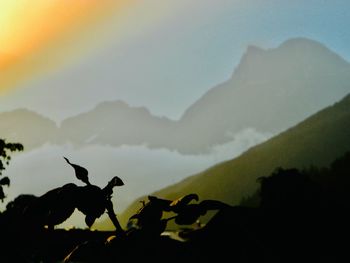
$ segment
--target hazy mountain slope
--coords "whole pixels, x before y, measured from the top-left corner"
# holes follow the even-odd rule
[[[231,140],[230,134],[247,127],[254,127],[259,131],[280,132],[296,124],[309,116],[339,100],[350,92],[350,64],[318,42],[301,38],[286,41],[276,49],[265,50],[255,47],[249,47],[231,78],[226,82],[212,89],[189,108],[183,116],[180,122],[184,134],[192,134],[196,131],[201,131],[193,142],[189,142],[195,150],[205,146],[209,147],[214,144],[222,143]]]
[[[63,121],[60,128],[59,141],[63,142],[68,141],[78,145],[87,144],[106,144],[115,146],[128,145],[140,145],[145,144],[149,146],[158,147],[164,146],[164,142],[161,137],[168,139],[167,133],[174,128],[174,123],[168,119],[154,116],[144,107],[132,107],[121,101],[116,101],[112,102],[105,102],[100,104],[94,109],[90,111],[67,119]]]
[[[199,174],[190,177],[174,185],[173,185],[153,194],[160,197],[172,199],[193,192],[198,193],[201,199],[216,199],[233,204],[238,204],[242,198],[249,195],[255,191],[258,185],[256,179],[261,176],[268,176],[275,168],[280,166],[285,168],[296,167],[300,168],[312,165],[321,167],[329,165],[335,159],[350,150],[350,94],[340,102],[319,112],[296,126],[265,142],[257,146],[252,148],[237,158],[217,165]],[[121,217],[123,222],[140,207],[140,203],[134,202]]]
[[[19,109],[17,110],[0,113],[0,137],[12,142],[19,142],[23,144],[26,150],[35,148],[40,146],[46,143],[54,141],[58,130],[56,124],[51,120],[41,115],[31,111],[24,109]]]

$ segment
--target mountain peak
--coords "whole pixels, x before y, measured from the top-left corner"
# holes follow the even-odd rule
[[[261,53],[265,51],[264,49],[255,45],[248,45],[247,49],[246,54],[257,54]]]
[[[96,109],[114,108],[129,108],[130,106],[125,102],[121,100],[117,100],[113,101],[106,101],[99,103],[96,107]]]
[[[266,51],[266,50],[262,48],[255,45],[248,45],[246,51],[243,55],[241,59],[240,65],[248,63],[250,63],[250,61],[254,60],[262,56]]]
[[[36,119],[40,119],[56,124],[55,122],[46,116],[33,110],[25,108],[19,108],[8,111],[5,111],[0,113],[1,116],[9,116],[13,117],[15,116],[22,119],[30,118],[31,119],[35,118]]]
[[[132,106],[125,102],[121,100],[116,100],[114,101],[105,101],[98,104],[95,108],[95,110],[99,110],[104,112],[107,111],[114,111],[112,112],[119,111],[132,111],[136,113],[137,112],[140,114],[144,114],[148,116],[150,116],[152,115],[148,108],[147,108],[143,106],[138,107],[136,106]]]
[[[294,47],[298,47],[302,48],[307,46],[316,47],[314,46],[321,47],[322,47],[328,50],[324,45],[319,42],[318,41],[307,38],[301,37],[296,37],[287,40],[282,43],[278,48]]]
[[[331,74],[342,68],[349,68],[349,63],[324,45],[317,41],[306,38],[299,37],[286,40],[277,47],[269,49],[264,49],[253,45],[249,45],[238,66],[234,72],[231,78],[237,78],[244,81],[250,81],[254,78],[264,79],[268,76],[286,74],[293,71],[297,72],[299,69],[304,71],[309,69],[322,71],[327,74]],[[281,72],[281,67],[284,70]]]
[[[292,49],[298,51],[298,53],[309,53],[313,54],[316,52],[322,52],[321,55],[331,54],[337,56],[335,57],[340,58],[343,60],[340,56],[331,51],[331,50],[321,43],[315,40],[310,39],[302,37],[297,37],[295,38],[287,39],[278,46],[274,48],[264,49],[255,45],[248,45],[245,53],[242,58],[241,65],[242,61],[246,61],[247,59],[252,57],[261,56],[265,54],[279,52],[287,52]]]

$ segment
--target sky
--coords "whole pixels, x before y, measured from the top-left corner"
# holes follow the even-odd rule
[[[350,3],[346,1],[311,0],[307,1],[267,0],[162,0],[126,1],[94,0],[63,1],[53,0],[3,0],[0,4],[0,26],[3,29],[0,38],[0,112],[18,108],[27,108],[43,114],[58,122],[65,118],[94,108],[98,103],[108,100],[123,100],[132,106],[145,106],[155,115],[179,119],[185,110],[211,88],[229,78],[238,64],[248,45],[255,45],[265,48],[274,48],[289,38],[306,37],[319,41],[346,59],[350,61],[350,34],[348,30],[350,23]]]

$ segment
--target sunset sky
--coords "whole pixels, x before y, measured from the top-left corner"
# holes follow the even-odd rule
[[[0,38],[0,64],[1,84],[0,91],[3,92],[13,88],[36,73],[41,71],[45,68],[58,66],[63,61],[68,59],[68,55],[72,56],[72,51],[79,54],[79,49],[75,42],[84,35],[88,28],[92,28],[92,34],[94,24],[102,22],[103,18],[112,14],[111,9],[116,10],[112,13],[116,15],[126,8],[132,1],[119,0],[115,1],[107,0],[100,1],[94,0],[79,0],[75,1],[61,0],[37,0],[33,1],[23,0],[5,0],[0,3],[0,23],[1,27]],[[57,53],[62,54],[62,48],[68,54],[61,57],[53,54]]]
[[[179,118],[186,108],[213,86],[229,78],[248,45],[252,44],[267,48],[275,47],[287,39],[293,37],[307,37],[321,42],[345,58],[350,59],[349,9],[350,5],[348,1],[328,1],[314,0],[306,1],[248,0],[149,0],[145,1],[125,0],[79,0],[75,1],[63,0],[2,0],[0,6],[0,111],[25,107],[46,115],[57,121],[72,115],[89,110],[101,101],[121,99],[132,105],[145,106],[154,114],[167,116],[174,119]]]

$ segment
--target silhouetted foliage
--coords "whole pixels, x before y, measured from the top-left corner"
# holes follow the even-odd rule
[[[154,196],[148,196],[148,202],[142,202],[142,206],[137,212],[137,213],[130,217],[130,220],[136,220],[136,224],[130,224],[139,229],[142,229],[147,231],[151,234],[154,232],[159,235],[165,228],[164,221],[162,221],[163,211],[170,211],[170,205],[172,201],[158,198]]]
[[[88,177],[88,170],[85,168],[76,164],[72,164],[65,156],[64,158],[68,164],[72,166],[74,168],[77,179],[81,180],[83,182],[88,185],[90,185],[90,183]]]
[[[288,169],[278,168],[268,177],[262,177],[258,179],[260,181],[261,185],[260,193],[261,197],[261,207],[265,208],[269,208],[290,209],[294,207],[299,208],[303,206],[308,206],[310,203],[312,198],[314,198],[313,193],[313,184],[309,177],[305,174],[296,169]]]
[[[262,186],[259,192],[261,201],[260,205],[264,208],[277,208],[290,209],[294,207],[299,209],[302,208],[332,208],[337,207],[342,209],[349,208],[350,196],[350,151],[343,156],[337,159],[327,168],[310,167],[302,170],[277,168],[269,177],[258,178]]]
[[[19,143],[8,143],[4,140],[0,138],[0,175],[1,177],[4,170],[5,170],[11,159],[10,152],[21,151],[23,151],[23,145]],[[0,198],[1,202],[6,197],[3,188],[4,185],[9,186],[10,184],[10,180],[8,177],[4,177],[0,179]]]
[[[74,262],[165,262],[246,262],[334,262],[346,262],[348,247],[344,240],[350,233],[348,209],[350,198],[350,152],[333,162],[329,167],[323,168],[312,167],[302,170],[278,167],[270,176],[259,178],[260,188],[253,196],[259,199],[255,207],[231,206],[218,200],[207,199],[202,201],[197,194],[193,193],[171,200],[150,195],[146,200],[142,200],[141,208],[131,217],[128,229],[124,230],[116,223],[117,232],[78,230],[69,231],[44,229],[44,225],[55,225],[67,219],[76,207],[86,215],[86,222],[89,227],[97,217],[107,210],[112,220],[117,220],[109,200],[114,187],[123,185],[122,179],[115,177],[103,188],[91,184],[88,180],[87,172],[72,165],[78,179],[84,182],[86,186],[80,186],[70,183],[50,191],[39,197],[31,195],[21,195],[7,205],[7,209],[0,217],[0,227],[4,242],[0,244],[4,251],[0,256],[0,262],[51,262],[55,261]],[[186,225],[192,227],[167,234],[167,225],[170,220],[181,226]],[[206,225],[194,225],[201,217],[211,210],[216,212]],[[87,176],[81,176],[80,171]],[[9,253],[14,249],[16,253]]]
[[[33,195],[21,195],[7,205],[6,216],[11,220],[18,221],[19,227],[36,231],[40,231],[46,227],[53,229],[55,225],[62,223],[72,215],[76,208],[85,215],[85,223],[90,228],[96,219],[100,217],[106,210],[116,229],[119,234],[124,233],[116,217],[111,199],[114,187],[123,185],[122,179],[114,177],[105,188],[101,188],[88,182],[87,171],[84,167],[79,167],[86,170],[86,176],[82,178],[78,176],[76,177],[88,185],[84,186],[78,186],[72,183],[53,189],[38,197]],[[76,166],[72,168],[77,172]]]

